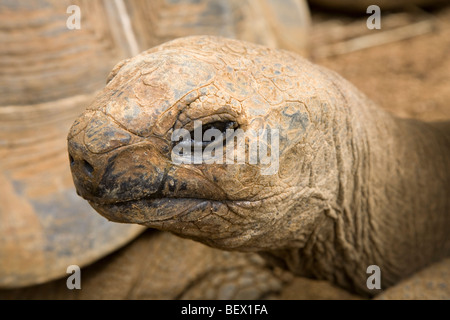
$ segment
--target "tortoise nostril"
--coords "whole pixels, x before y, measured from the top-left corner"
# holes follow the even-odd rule
[[[83,160],[83,167],[86,173],[90,176],[92,176],[93,171],[94,173],[94,169],[93,167],[90,163],[85,160]]]
[[[72,166],[75,164],[75,161],[73,157],[71,157],[73,156],[69,154],[69,159],[71,167]]]

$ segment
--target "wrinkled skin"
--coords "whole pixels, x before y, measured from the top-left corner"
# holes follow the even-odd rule
[[[329,280],[341,286],[365,295],[377,294],[366,287],[367,267],[376,263],[382,269],[382,289],[386,288],[427,265],[450,254],[449,180],[450,140],[446,127],[395,118],[379,109],[351,85],[334,73],[317,66],[294,54],[238,41],[212,37],[188,37],[164,44],[116,66],[106,87],[74,124],[69,134],[69,151],[74,182],[79,193],[101,214],[112,221],[141,224],[170,232],[222,249],[260,252],[268,259],[300,275]],[[245,131],[269,127],[279,130],[279,171],[273,175],[261,175],[262,164],[174,164],[171,160],[172,134],[175,129],[193,130],[193,121],[199,119],[204,123],[233,123]]]

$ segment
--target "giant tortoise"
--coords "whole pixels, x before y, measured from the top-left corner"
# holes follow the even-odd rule
[[[426,122],[395,117],[378,107],[368,98],[336,73],[314,64],[294,53],[236,40],[209,36],[196,36],[173,40],[120,63],[114,68],[106,86],[73,125],[68,137],[68,148],[72,172],[77,191],[102,215],[113,221],[145,225],[199,241],[212,247],[234,251],[259,252],[269,261],[298,275],[326,280],[360,295],[372,296],[410,276],[450,256],[450,122]],[[437,275],[427,286],[448,293],[448,267],[450,263],[449,258],[436,267]],[[368,271],[382,274],[377,285],[368,284]]]

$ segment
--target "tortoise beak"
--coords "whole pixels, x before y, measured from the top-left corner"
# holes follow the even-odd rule
[[[167,164],[151,144],[148,143],[128,146],[102,154],[95,154],[89,151],[85,145],[81,144],[75,139],[70,139],[68,145],[70,164],[72,175],[78,194],[87,200],[100,204],[108,204],[128,201],[143,198],[152,198],[157,196],[156,194],[161,191]]]
[[[165,163],[149,138],[145,141],[141,138],[128,132],[115,123],[112,119],[100,111],[88,112],[80,117],[68,138],[68,151],[73,180],[79,195],[88,200],[98,203],[112,203],[150,196],[157,192],[163,180]],[[84,123],[83,128],[79,131],[75,128],[80,127],[80,123]]]

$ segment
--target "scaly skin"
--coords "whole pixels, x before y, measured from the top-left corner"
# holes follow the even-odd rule
[[[417,121],[396,118],[381,110],[337,74],[313,64],[294,54],[234,40],[212,37],[189,37],[166,43],[118,65],[110,76],[110,82],[73,126],[69,134],[69,148],[73,178],[78,191],[97,211],[112,221],[143,224],[227,250],[256,251],[298,275],[324,279],[361,294],[370,295],[376,293],[366,288],[367,266],[375,264],[381,268],[383,289],[450,253],[450,205],[448,196],[450,188],[450,135],[437,126]],[[171,134],[175,128],[192,130],[195,119],[201,119],[204,125],[212,122],[235,123],[245,131],[267,126],[280,132],[279,171],[273,175],[261,175],[262,165],[239,164],[173,164],[170,157],[172,148]]]

